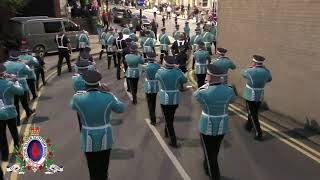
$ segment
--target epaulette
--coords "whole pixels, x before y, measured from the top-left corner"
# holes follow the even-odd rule
[[[78,91],[73,95],[82,95],[88,92],[86,91],[84,91],[80,90],[82,91]]]

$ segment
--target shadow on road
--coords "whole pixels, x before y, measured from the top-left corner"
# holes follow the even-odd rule
[[[32,124],[36,123],[40,123],[45,122],[49,120],[49,117],[45,116],[35,116],[32,121]],[[23,121],[22,124],[28,124],[28,121]]]
[[[52,97],[46,96],[40,96],[39,101],[45,100],[49,100],[53,98]]]
[[[123,120],[121,119],[112,119],[110,123],[111,123],[112,126],[118,126],[122,124],[123,124]]]
[[[111,151],[111,155],[110,159],[113,160],[126,160],[134,158],[135,154],[134,156],[134,151],[129,149],[116,148]]]

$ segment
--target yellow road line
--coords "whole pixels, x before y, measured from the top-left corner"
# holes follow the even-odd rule
[[[263,121],[260,121],[261,125],[266,129],[267,128],[273,131],[268,131],[270,134],[278,138],[283,142],[287,144],[297,150],[301,152],[307,156],[313,159],[319,163],[320,162],[319,158],[316,157],[310,154],[311,152],[312,153],[317,156],[320,157],[320,152],[308,146],[292,137],[291,137],[284,133],[267,123]],[[248,114],[244,112],[239,108],[234,105],[230,104],[230,107],[242,113],[246,115]],[[191,82],[195,82],[194,79],[194,77],[190,74],[188,74],[189,79]],[[237,114],[242,118],[246,119],[248,118],[242,115],[240,116],[238,112]],[[302,149],[296,145],[299,145],[300,146],[304,148],[305,150]],[[310,152],[310,153],[306,152],[305,149],[306,150]],[[297,144],[295,145],[293,145],[293,143]],[[291,142],[287,141],[290,140]],[[285,138],[282,138],[283,136]],[[282,137],[280,137],[281,135]]]
[[[279,140],[288,145],[294,149],[295,149],[320,164],[320,158],[317,157],[298,146],[294,144],[295,143],[289,141],[287,137],[281,136],[283,135],[279,133],[278,130],[276,132],[272,130],[276,128],[273,128],[271,129],[264,125],[261,126],[262,130],[263,130],[268,133],[275,137]],[[247,118],[246,116],[241,113],[237,109],[230,107],[229,109],[230,111],[235,113],[236,114],[240,117],[246,120]],[[309,151],[311,148],[303,144],[303,145],[305,148],[307,147]],[[234,107],[233,104],[232,106]]]
[[[291,137],[284,133],[272,126],[263,121],[260,121],[260,124],[268,128],[274,132],[280,135],[293,142],[309,151],[315,155],[319,156],[320,158],[320,152],[315,150],[312,148],[299,141],[292,137]],[[247,113],[243,112],[242,110],[237,107],[233,105],[231,105],[229,106],[236,110],[243,113],[243,114],[247,116]]]
[[[38,93],[38,96],[34,102],[33,101],[32,109],[36,109],[39,99],[43,91],[44,87],[42,87]],[[1,167],[4,171],[4,175],[5,175],[7,171],[6,171],[8,164],[8,162],[2,162],[1,165]],[[14,146],[13,139],[10,143],[9,148],[9,154],[14,152]],[[25,131],[29,131],[30,123],[32,121],[33,117],[32,115],[27,121],[27,125]],[[47,81],[49,81],[58,73],[54,72],[49,75]],[[26,117],[26,113],[24,110],[21,114],[20,120],[21,119],[25,119]],[[18,128],[17,126],[18,132],[18,134],[20,134],[22,126],[22,123]],[[13,173],[10,175],[15,174],[17,173]],[[13,180],[12,177],[11,180]],[[26,134],[25,132],[24,135]]]
[[[36,109],[39,101],[39,97],[40,97],[42,93],[44,88],[40,88],[42,89],[38,92],[38,97],[33,104],[33,109]],[[31,125],[31,123],[33,119],[33,117],[28,121],[28,125],[27,123],[26,128],[23,134],[23,137],[28,134],[29,134],[29,129]],[[10,179],[12,180],[16,180],[17,178],[17,173],[11,173],[11,175]],[[11,142],[10,146],[13,145],[13,142]],[[29,122],[30,120],[30,124]]]

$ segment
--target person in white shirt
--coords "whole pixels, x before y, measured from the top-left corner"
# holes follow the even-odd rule
[[[155,5],[152,10],[153,12],[154,17],[156,20],[156,17],[158,9]]]
[[[172,10],[170,6],[168,6],[166,10],[167,10],[167,20],[168,18],[171,19],[171,12]]]

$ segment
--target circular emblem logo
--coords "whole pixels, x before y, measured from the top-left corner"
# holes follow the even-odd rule
[[[43,164],[45,162],[47,155],[47,145],[45,140],[40,136],[29,136],[23,146],[23,155],[26,162],[26,163],[32,167],[36,168]]]

